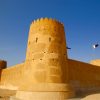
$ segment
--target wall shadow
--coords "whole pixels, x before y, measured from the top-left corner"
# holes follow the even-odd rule
[[[0,83],[1,81],[2,73],[2,69],[0,69]]]

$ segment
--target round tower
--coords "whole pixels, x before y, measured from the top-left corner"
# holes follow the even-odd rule
[[[65,83],[67,80],[67,72],[66,60],[67,56],[66,49],[66,44],[64,28],[63,24],[57,21],[52,19],[45,18],[43,19],[39,19],[31,23],[30,30],[29,34],[27,50],[26,57],[26,61],[29,65],[28,67],[32,66],[34,71],[34,79],[35,83],[45,82],[52,83]]]
[[[7,68],[7,62],[3,60],[0,60],[0,69],[4,69]]]
[[[46,18],[41,18],[31,23],[28,40],[26,56],[24,74],[24,80],[26,83],[23,82],[23,87],[22,85],[19,92],[17,92],[17,97],[21,98],[22,100],[24,93],[26,97],[30,97],[29,99],[31,98],[31,100],[63,100],[74,95],[74,93],[71,89],[69,84],[68,83],[68,66],[67,61],[66,42],[64,28],[63,24],[55,20]],[[30,93],[25,92],[25,93],[22,91],[32,91],[31,95]],[[27,83],[26,81],[27,78]],[[30,96],[28,95],[30,94]]]

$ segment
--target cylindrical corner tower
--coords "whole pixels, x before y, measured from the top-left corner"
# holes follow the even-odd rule
[[[67,74],[66,60],[67,56],[66,51],[66,45],[65,34],[63,25],[59,22],[55,20],[44,18],[46,19],[40,19],[35,21],[31,24],[30,29],[28,41],[28,43],[26,57],[26,62],[28,62],[32,65],[28,66],[28,67],[32,66],[34,71],[34,79],[35,83],[45,82],[50,83],[65,83],[65,82],[67,79],[65,74]]]
[[[3,60],[0,60],[0,69],[4,69],[7,68],[7,62]]]
[[[25,83],[29,85],[25,86],[22,87],[26,87],[25,88],[21,90],[25,90],[25,89],[29,91],[29,90],[35,92],[35,93],[38,92],[38,95],[34,96],[33,98],[37,100],[64,100],[59,98],[65,98],[69,96],[69,93],[71,97],[72,96],[72,92],[69,87],[69,84],[67,84],[68,76],[68,67],[66,59],[67,57],[66,48],[66,44],[64,28],[63,24],[55,20],[46,18],[42,18],[35,21],[31,24],[29,33],[27,49],[26,55],[25,66],[26,72],[25,70],[25,75],[26,75],[25,79],[27,78],[28,83]],[[49,99],[45,99],[46,98],[47,98]],[[49,95],[49,98],[48,97]]]

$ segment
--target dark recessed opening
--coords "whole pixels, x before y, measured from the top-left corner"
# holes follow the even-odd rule
[[[51,38],[49,36],[49,42],[51,42]]]
[[[38,40],[38,39],[36,36],[36,44]]]

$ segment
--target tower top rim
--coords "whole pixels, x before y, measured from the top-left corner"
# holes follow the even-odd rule
[[[49,22],[53,22],[58,24],[62,24],[60,25],[64,26],[63,23],[55,19],[51,18],[43,17],[45,18],[39,18],[35,20],[32,21],[32,24],[36,24],[37,23],[46,21]]]

